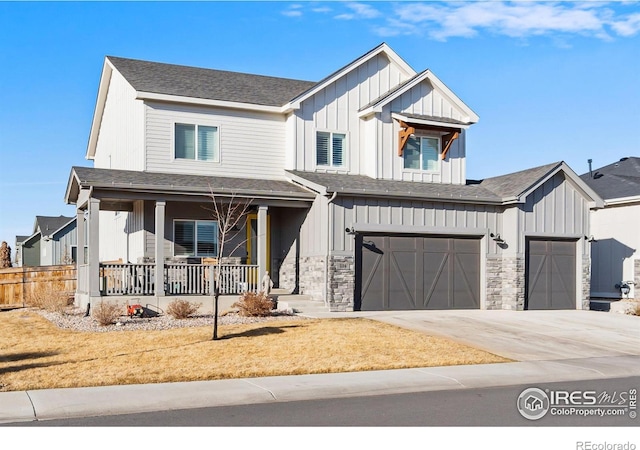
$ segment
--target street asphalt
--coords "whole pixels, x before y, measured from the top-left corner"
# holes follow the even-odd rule
[[[408,311],[357,313],[312,313],[316,317],[365,317],[448,338],[480,348],[516,361],[496,364],[421,368],[379,371],[270,377],[175,383],[38,390],[0,393],[0,423],[135,413],[155,411],[360,396],[488,387],[640,376],[640,318],[620,314],[588,311],[466,311]]]

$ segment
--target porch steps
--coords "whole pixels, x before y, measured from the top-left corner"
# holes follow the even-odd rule
[[[302,315],[318,313],[324,313],[329,312],[329,307],[322,301],[313,300],[309,295],[289,294],[286,290],[274,289],[271,293],[272,297],[277,300],[277,310],[292,310],[296,313]]]

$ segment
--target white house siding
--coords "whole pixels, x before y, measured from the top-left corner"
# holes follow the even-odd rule
[[[299,283],[299,292],[321,301],[326,298],[327,277],[327,261],[328,235],[329,231],[328,225],[328,199],[318,194],[300,227]]]
[[[144,170],[143,144],[144,140],[144,129],[143,124],[144,118],[142,101],[135,99],[136,94],[134,90],[117,71],[114,71],[111,78],[96,147],[94,162],[94,167],[99,168],[133,170]]]
[[[466,175],[464,162],[465,158],[465,132],[463,131],[458,139],[453,142],[444,160],[440,160],[440,171],[430,173],[419,171],[404,170],[404,159],[398,155],[398,141],[399,123],[390,116],[393,112],[441,117],[463,121],[463,112],[436,90],[426,80],[384,106],[383,111],[377,116],[379,123],[377,136],[380,161],[376,175],[376,178],[424,182],[432,182],[452,184],[466,184]],[[418,130],[417,135],[431,136],[432,134]]]
[[[254,178],[282,178],[286,159],[285,116],[280,114],[244,111],[240,110],[191,106],[148,102],[145,109],[146,123],[146,170],[152,172],[176,173],[200,175],[227,176]],[[174,158],[173,136],[175,123],[197,124],[218,127],[220,156],[220,162],[200,161],[192,161]]]
[[[137,263],[139,257],[143,256],[143,226],[142,201],[135,201],[132,212],[120,211],[122,212],[106,211],[100,211],[100,218],[99,228],[100,238],[100,261],[111,261],[122,260],[123,263]]]
[[[621,298],[621,292],[614,286],[622,281],[633,281],[638,283],[634,269],[640,261],[638,250],[640,246],[640,203],[608,206],[603,209],[591,211],[591,233],[595,240],[591,245],[592,253],[592,272],[591,293],[592,297]],[[640,298],[640,286],[630,284],[629,298]]]
[[[368,164],[364,164],[368,158],[374,157],[374,149],[368,145],[364,148],[361,126],[362,119],[358,117],[358,110],[390,90],[406,79],[406,75],[384,55],[379,55],[346,74],[302,103],[301,108],[291,117],[295,121],[293,141],[295,145],[294,169],[306,171],[331,171],[341,173],[362,174],[367,171]],[[315,138],[317,130],[347,133],[347,154],[345,167],[332,169],[316,168],[315,151]]]

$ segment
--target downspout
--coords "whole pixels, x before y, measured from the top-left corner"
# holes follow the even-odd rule
[[[337,191],[334,191],[328,202],[328,239],[325,257],[325,273],[324,294],[323,296],[325,305],[329,305],[328,297],[329,287],[329,267],[330,247],[333,240],[333,209],[331,205],[337,196]]]

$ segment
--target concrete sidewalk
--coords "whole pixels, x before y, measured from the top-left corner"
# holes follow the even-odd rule
[[[42,390],[0,393],[0,423],[11,423],[27,421],[110,415],[156,411],[235,405],[404,393],[414,392],[504,386],[521,384],[534,386],[539,383],[586,380],[635,376],[640,376],[640,356],[622,356],[545,361],[531,361],[483,365],[457,366],[362,372],[236,379],[212,381]]]

